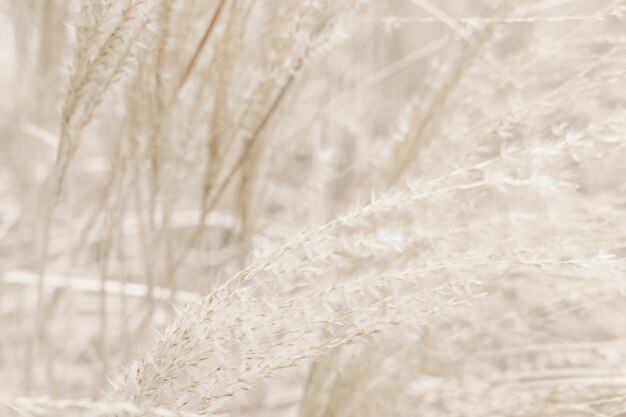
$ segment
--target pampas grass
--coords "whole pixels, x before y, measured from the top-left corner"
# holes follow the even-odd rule
[[[518,1],[192,0],[44,1],[0,2],[0,89],[0,158],[0,414],[44,416],[299,416],[303,417],[396,416],[618,416],[626,413],[626,245],[624,68],[626,64],[623,1]]]

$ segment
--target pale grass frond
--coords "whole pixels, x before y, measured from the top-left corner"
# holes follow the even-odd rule
[[[279,417],[490,416],[616,417],[625,413],[626,309],[626,147],[624,0],[556,0],[475,2],[467,0],[124,0],[20,1],[0,1],[0,258],[0,411],[1,416],[275,416]]]

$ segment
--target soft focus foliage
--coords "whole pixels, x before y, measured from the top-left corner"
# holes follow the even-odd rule
[[[10,0],[0,1],[0,327],[0,416],[289,416],[312,417],[424,416],[626,416],[626,2],[606,0],[443,0]]]

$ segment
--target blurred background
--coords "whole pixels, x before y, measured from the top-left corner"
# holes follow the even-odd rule
[[[204,295],[250,263],[255,253],[280,245],[304,228],[322,224],[376,192],[405,184],[407,179],[446,171],[464,161],[499,152],[503,142],[524,147],[549,136],[623,136],[625,39],[624,2],[593,0],[492,1],[446,0],[337,1],[316,8],[305,1],[117,1],[5,0],[0,2],[0,391],[2,397],[101,398],[108,389],[108,379],[148,347],[181,306]],[[561,318],[559,330],[548,331],[554,344],[584,332],[592,347],[549,359],[568,362],[570,357],[622,367],[625,350],[624,297],[611,285],[594,298],[597,309]],[[241,412],[296,413],[307,378],[306,371],[272,382],[281,388],[253,393]],[[587,195],[606,195],[606,191],[622,189],[624,170],[615,169],[609,176],[594,168],[579,174]],[[559,285],[544,287],[539,279],[525,283],[531,298],[559,294]],[[450,373],[464,372],[448,357],[439,364]],[[499,352],[494,361],[518,361]],[[519,163],[532,168],[533,156]],[[603,161],[617,168],[621,159]],[[610,334],[611,344],[596,343]],[[485,231],[484,239],[498,239]]]

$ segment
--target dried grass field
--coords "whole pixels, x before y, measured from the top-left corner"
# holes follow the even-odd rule
[[[0,0],[0,416],[205,417],[450,417],[626,417],[626,0]]]

